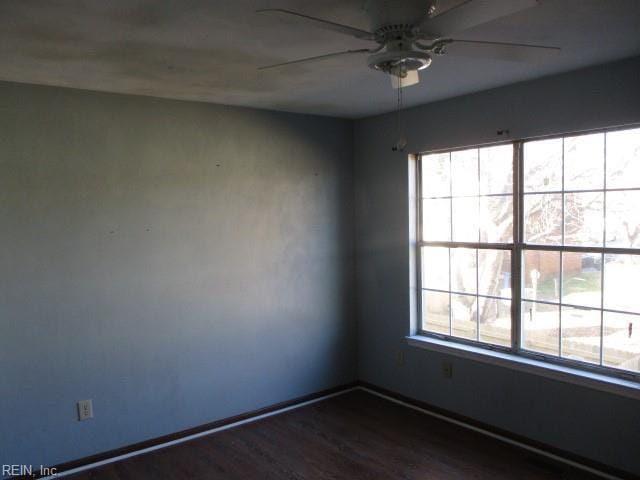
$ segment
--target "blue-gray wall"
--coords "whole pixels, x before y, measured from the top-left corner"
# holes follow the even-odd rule
[[[358,121],[355,128],[356,230],[357,255],[356,266],[358,333],[358,373],[360,379],[559,448],[623,469],[640,473],[640,405],[638,401],[513,371],[453,357],[454,376],[452,380],[443,379],[440,368],[446,356],[407,346],[404,337],[410,332],[408,164],[406,154],[392,153],[390,148],[395,142],[395,116],[390,114]],[[501,88],[414,108],[406,112],[403,122],[409,143],[408,152],[473,145],[498,141],[496,130],[509,129],[514,139],[640,122],[640,57],[629,60]],[[405,352],[405,366],[396,366],[398,352]],[[428,88],[428,70],[423,77],[421,88]]]
[[[406,155],[389,151],[395,139],[392,114],[354,123],[339,120],[183,102],[0,83],[0,387],[0,463],[55,464],[162,435],[354,380],[356,377],[511,431],[626,470],[639,471],[640,409],[637,401],[454,357],[454,379],[445,381],[439,372],[444,355],[408,347],[403,338],[409,331],[408,184]],[[411,152],[496,141],[495,130],[509,128],[514,138],[640,122],[640,58],[445,101],[409,110],[404,117]],[[97,418],[77,423],[75,401],[92,397]],[[405,365],[396,366],[397,352],[405,353]],[[357,249],[354,293],[353,247]],[[355,197],[356,229],[352,230]]]
[[[0,83],[0,464],[56,464],[202,424],[355,380],[355,317],[353,309],[352,125],[349,121],[184,102]],[[93,398],[95,418],[85,422],[76,421],[76,400]]]

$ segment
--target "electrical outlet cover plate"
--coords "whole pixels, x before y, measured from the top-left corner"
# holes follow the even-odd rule
[[[93,417],[93,409],[91,400],[82,400],[77,402],[78,412],[78,420],[83,421]]]

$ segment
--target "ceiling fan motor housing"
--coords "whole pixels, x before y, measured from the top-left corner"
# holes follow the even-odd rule
[[[422,70],[428,67],[432,61],[431,57],[427,52],[414,50],[413,45],[416,39],[415,30],[415,26],[410,24],[390,24],[378,28],[374,33],[378,42],[384,46],[384,51],[371,55],[368,59],[368,64],[370,68],[381,71],[402,78],[406,77],[408,72]]]

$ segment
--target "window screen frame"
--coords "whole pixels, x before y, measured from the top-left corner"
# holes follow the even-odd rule
[[[605,240],[600,247],[592,246],[531,244],[524,242],[524,200],[525,196],[524,159],[524,147],[526,143],[541,140],[561,139],[601,133],[605,134],[604,174],[605,178],[602,189],[580,190],[578,192],[605,191],[624,191],[637,189],[607,189],[606,180],[606,133],[636,129],[640,124],[597,129],[527,138],[455,148],[432,150],[416,154],[415,196],[416,224],[415,260],[417,323],[417,334],[442,340],[456,344],[462,344],[515,355],[526,358],[628,380],[640,381],[640,373],[603,365],[604,345],[604,311],[615,312],[611,309],[606,309],[602,303],[598,310],[601,316],[600,335],[600,365],[573,359],[556,356],[522,348],[523,330],[521,319],[523,296],[523,256],[525,251],[546,251],[559,252],[560,257],[566,252],[586,253],[600,255],[603,260],[607,254],[640,255],[640,248],[607,247]],[[465,242],[453,241],[424,241],[423,236],[423,189],[422,185],[423,173],[423,156],[440,153],[451,153],[503,145],[513,145],[512,176],[513,230],[512,243]],[[511,310],[511,343],[509,347],[487,343],[480,340],[472,340],[445,334],[423,330],[422,296],[423,292],[422,277],[422,247],[467,248],[477,249],[506,250],[511,251]],[[564,195],[575,190],[564,190],[564,160],[562,170],[563,216],[564,217]],[[601,289],[604,296],[604,274],[605,266],[603,261],[601,268]],[[606,228],[606,199],[603,208],[603,235]],[[560,294],[557,307],[572,305],[563,302]],[[559,326],[559,341],[562,342],[562,332]],[[562,228],[564,237],[564,218]],[[449,314],[451,327],[451,311]],[[449,198],[453,196],[451,190]]]

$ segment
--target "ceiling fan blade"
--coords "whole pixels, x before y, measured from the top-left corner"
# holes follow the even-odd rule
[[[538,0],[468,0],[460,4],[424,21],[420,29],[426,34],[436,37],[442,37],[471,28],[508,15],[533,7],[538,4]]]
[[[444,50],[446,54],[472,57],[477,58],[485,58],[516,62],[533,62],[551,58],[562,50],[558,47],[524,44],[483,41],[461,40],[453,40],[452,43],[446,45]]]
[[[295,12],[283,9],[261,9],[256,11],[256,13],[271,13],[285,15],[294,17],[316,27],[340,33],[361,39],[369,40],[373,40],[375,37],[373,33],[353,27],[336,23],[322,19]]]
[[[436,0],[434,5],[429,16],[432,18],[438,16],[451,9],[459,6],[462,4],[467,3],[471,0]]]
[[[259,70],[263,70],[276,68],[296,64],[309,63],[319,61],[326,59],[345,55],[365,53],[370,53],[370,49],[359,49],[357,50],[350,50],[339,52],[332,53],[311,57],[300,59],[295,60],[282,63],[264,66],[258,68]]]

